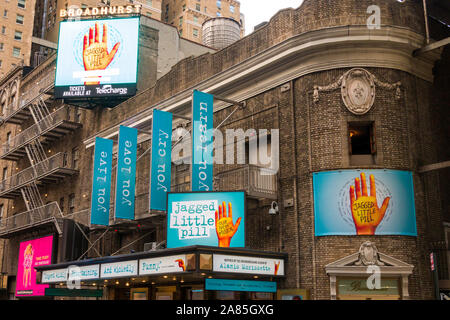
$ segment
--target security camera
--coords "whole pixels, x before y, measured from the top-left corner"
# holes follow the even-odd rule
[[[271,208],[269,210],[269,215],[276,215],[279,211],[279,210],[277,202],[273,201],[271,205]]]

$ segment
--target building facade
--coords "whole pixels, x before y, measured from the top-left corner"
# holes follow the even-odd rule
[[[137,263],[147,259],[162,259],[181,254],[188,260],[186,273],[165,273],[143,276],[136,273],[113,278],[97,276],[81,282],[82,288],[101,289],[103,299],[131,299],[138,290],[147,299],[169,298],[178,299],[263,299],[297,296],[307,299],[434,299],[436,286],[430,264],[430,253],[434,253],[440,288],[448,290],[449,273],[448,262],[449,207],[448,126],[449,46],[427,47],[427,30],[431,29],[431,38],[438,41],[449,37],[448,27],[440,25],[437,32],[427,26],[421,1],[360,1],[357,7],[353,1],[305,0],[299,8],[282,10],[259,30],[218,52],[209,52],[177,61],[161,76],[141,74],[138,94],[112,108],[81,109],[52,98],[53,57],[25,75],[19,69],[13,78],[3,78],[2,87],[8,91],[17,82],[20,101],[8,98],[3,106],[1,164],[16,175],[5,176],[0,194],[4,210],[0,232],[3,243],[2,273],[7,275],[9,295],[14,297],[20,243],[52,234],[57,238],[58,251],[50,265],[36,267],[42,278],[72,265],[87,269],[113,263]],[[245,248],[190,247],[164,250],[167,228],[165,215],[148,209],[150,131],[154,108],[182,115],[174,121],[174,130],[189,129],[193,89],[246,103],[239,107],[229,102],[219,101],[214,104],[214,123],[226,137],[226,130],[265,130],[270,146],[278,146],[279,166],[268,174],[266,164],[259,160],[251,162],[262,151],[251,147],[251,134],[244,139],[245,163],[228,162],[214,165],[215,189],[221,191],[245,190],[247,206]],[[89,224],[95,137],[117,140],[119,125],[139,128],[135,221],[115,220],[112,212],[109,227],[103,228]],[[226,273],[229,280],[262,280],[276,283],[278,291],[259,295],[205,290],[205,280],[226,277],[211,266],[216,256],[257,258],[263,261],[283,261],[282,273],[277,276],[254,273]],[[328,232],[322,232],[320,206],[333,202],[334,193],[320,184],[319,177],[331,175],[339,177],[348,172],[353,174],[351,182],[337,190],[345,195],[330,212],[345,218],[341,207],[348,209],[352,232],[341,232],[333,222]],[[403,201],[385,181],[381,183],[378,177],[390,173],[408,175],[408,209],[401,210],[412,224],[412,232],[402,232],[410,225],[404,221],[397,224],[398,229],[376,233],[395,220],[393,208]],[[184,150],[173,150],[172,192],[188,191],[190,187],[190,165],[180,160],[190,157]],[[368,225],[352,211],[359,198],[368,196],[368,185],[376,206],[374,216],[391,219]],[[366,287],[367,271],[375,268],[381,273],[381,291]],[[375,3],[381,14],[381,28],[368,28],[368,8]],[[66,289],[64,281],[52,281],[52,288]],[[40,121],[34,121],[45,108],[49,110]],[[141,61],[154,68],[157,59]],[[148,36],[150,48],[155,38]],[[373,189],[381,196],[378,202]],[[442,2],[441,10],[448,10]]]
[[[1,16],[2,16],[0,40],[0,74],[2,77],[17,66],[30,66],[31,37],[32,38],[35,0],[19,0],[17,1],[4,1],[0,6]]]

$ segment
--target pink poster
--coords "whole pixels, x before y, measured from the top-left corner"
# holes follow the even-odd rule
[[[27,241],[21,242],[19,250],[19,258],[16,282],[16,297],[37,296],[45,296],[45,289],[49,287],[49,285],[36,284],[36,271],[33,267],[51,264],[53,243],[53,236],[49,236],[45,237]]]

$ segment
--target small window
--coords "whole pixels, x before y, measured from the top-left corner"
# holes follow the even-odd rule
[[[220,10],[221,6],[221,0],[217,0],[216,4],[217,2],[217,6]]]
[[[2,220],[4,212],[4,205],[2,204],[0,204],[0,220]]]
[[[218,11],[216,14],[219,18],[221,16],[221,12]]]
[[[59,205],[61,212],[65,213],[64,212],[64,197],[61,197],[59,201]]]
[[[17,14],[16,19],[16,23],[19,24],[24,24],[24,16],[19,14]]]
[[[4,43],[0,43],[0,51],[3,51],[4,47]]]
[[[20,41],[22,40],[22,32],[18,31],[15,31],[14,39]]]
[[[13,50],[13,56],[16,57],[20,57],[20,55],[21,49],[17,47],[14,47]]]
[[[18,7],[21,8],[25,8],[25,6],[26,0],[18,0]]]
[[[2,34],[6,34],[6,27],[4,26],[2,26]]]
[[[201,8],[200,4],[197,3],[196,6],[196,10],[199,11],[201,10]]]
[[[231,13],[234,13],[235,11],[235,7],[232,5],[231,4],[229,8]]]
[[[183,12],[186,10],[186,4],[183,4],[182,8]]]
[[[182,15],[179,19],[179,26],[182,26],[183,22],[183,18]]]
[[[5,180],[7,177],[7,172],[8,168],[6,167],[3,168],[2,176],[2,180]]]
[[[74,169],[78,169],[79,159],[79,151],[77,147],[76,147],[72,149],[72,168]]]
[[[8,13],[8,10],[5,9],[4,11],[4,15],[2,16],[7,17]]]
[[[367,155],[376,153],[375,146],[374,131],[374,127],[372,123],[368,124],[363,124],[353,123],[349,125],[350,150],[351,155]]]
[[[7,143],[10,144],[11,140],[11,132],[7,132],[6,139]]]
[[[195,29],[194,27],[193,31],[193,35],[194,37],[198,37],[198,29]]]
[[[198,16],[193,16],[193,21],[194,23],[198,23]]]
[[[69,195],[69,214],[74,213],[75,209],[75,194],[73,193]]]

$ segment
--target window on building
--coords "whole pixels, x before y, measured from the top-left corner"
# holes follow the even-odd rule
[[[374,122],[352,122],[348,124],[349,147],[349,151],[351,158],[351,164],[373,164],[373,159],[372,155],[376,154],[375,131]]]
[[[18,7],[21,8],[25,8],[25,6],[26,0],[18,0]]]
[[[3,51],[4,47],[4,43],[0,43],[0,51]]]
[[[21,49],[17,47],[13,47],[13,56],[16,57],[20,57],[20,53]]]
[[[2,34],[6,34],[6,27],[4,26],[2,26]]]
[[[2,16],[7,17],[8,13],[8,10],[5,9],[4,11],[4,15]]]
[[[72,168],[74,169],[78,169],[79,161],[79,151],[78,147],[76,147],[72,149]]]
[[[0,68],[2,65],[2,60],[0,60]]]
[[[2,220],[4,212],[4,205],[2,204],[0,204],[0,220]]]
[[[19,24],[24,24],[24,16],[19,14],[17,14],[16,17],[16,23]]]
[[[152,6],[152,0],[146,0],[146,2],[147,6],[153,7]]]
[[[198,16],[193,16],[193,21],[194,23],[198,23]]]
[[[218,11],[216,14],[219,18],[221,16],[221,12]]]
[[[179,20],[179,26],[182,26],[183,22],[183,17],[180,17]]]
[[[64,213],[64,197],[61,197],[59,201],[59,206],[62,213]]]
[[[183,34],[183,29],[180,29],[179,32],[180,38]]]
[[[64,152],[63,155],[63,167],[67,167],[68,165],[68,156],[67,152]]]
[[[194,37],[198,37],[198,29],[194,28],[193,31],[193,35]]]
[[[2,180],[5,180],[7,177],[7,172],[8,168],[6,167],[4,167],[2,173]]]
[[[7,143],[10,144],[11,140],[11,132],[7,132],[6,139]]]
[[[217,6],[220,10],[221,6],[221,0],[217,0],[216,2],[217,4]]]
[[[201,7],[199,3],[197,3],[196,6],[196,10],[199,11],[201,10]]]
[[[21,41],[22,39],[22,32],[18,31],[15,31],[14,38],[16,40]]]
[[[69,210],[69,214],[74,213],[75,209],[75,194],[73,193],[69,195],[69,204],[68,202]]]
[[[229,8],[231,13],[234,13],[235,11],[235,7],[232,5],[231,4]]]
[[[183,4],[182,9],[184,12],[186,9],[186,4]]]
[[[204,10],[205,14],[207,11],[207,7],[205,5]]]

